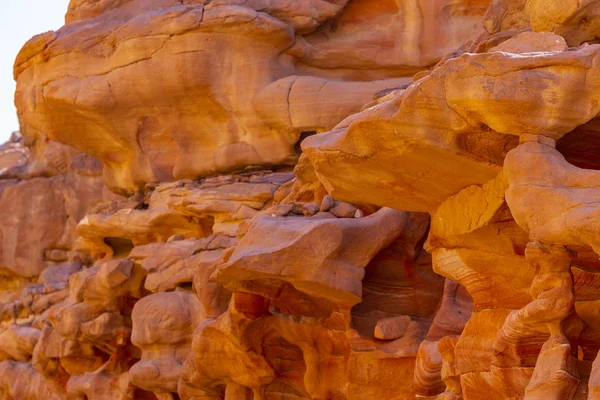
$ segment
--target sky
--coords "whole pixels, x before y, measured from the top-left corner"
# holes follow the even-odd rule
[[[13,79],[13,66],[16,56],[26,41],[37,34],[52,30],[56,30],[64,24],[64,16],[68,7],[69,0],[0,0],[0,143],[7,141],[13,131],[19,130],[19,126],[14,105],[14,99],[15,83]]]

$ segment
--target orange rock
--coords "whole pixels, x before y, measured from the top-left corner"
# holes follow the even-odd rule
[[[63,389],[53,381],[47,380],[40,374],[33,370],[31,364],[6,360],[0,363],[0,392],[8,398],[13,399],[33,400],[43,398],[51,400],[65,400],[67,397]]]
[[[67,384],[67,393],[70,398],[78,399],[103,400],[115,399],[118,400],[128,400],[134,398],[143,398],[141,393],[135,391],[137,390],[130,382],[127,363],[123,360],[112,359],[96,371],[74,376],[70,378]]]
[[[132,366],[129,372],[129,377],[134,385],[151,392],[162,393],[176,392],[182,366],[191,349],[192,335],[196,327],[204,318],[201,306],[194,294],[180,291],[158,293],[145,297],[135,304],[132,315],[133,330],[131,339],[133,344],[139,347],[142,351],[141,360]]]
[[[179,284],[192,283],[195,275],[203,269],[209,269],[211,274],[224,255],[225,249],[236,244],[236,239],[225,236],[210,236],[202,239],[189,239],[166,243],[162,242],[134,247],[130,254],[130,258],[137,261],[148,273],[145,283],[145,288],[152,292],[174,290]]]
[[[559,52],[568,50],[568,47],[564,39],[560,36],[547,32],[524,32],[503,42],[497,46],[489,49],[489,52],[502,52],[518,54],[527,53],[550,52]]]
[[[598,5],[594,0],[586,1],[582,3],[570,1],[559,3],[547,4],[538,0],[527,1],[525,9],[530,18],[532,28],[537,31],[547,31],[554,32],[566,38],[570,46],[577,46],[584,42],[593,40],[594,35],[592,26],[598,23]]]
[[[598,235],[594,227],[594,217],[593,206],[598,190],[595,183],[598,175],[596,171],[578,168],[568,163],[563,156],[550,145],[537,142],[525,142],[507,156],[505,167],[510,186],[507,192],[507,201],[516,220],[522,228],[529,232],[530,240],[550,244],[560,244],[571,246],[576,250],[588,246],[599,252]],[[546,206],[532,209],[525,204],[533,199]],[[544,185],[539,184],[543,181]]]
[[[41,334],[39,330],[31,327],[15,325],[11,325],[4,331],[0,333],[0,360],[11,359],[18,361],[27,361],[33,353],[33,350]]]
[[[317,175],[328,191],[337,199],[353,202],[364,202],[411,211],[432,211],[448,197],[473,184],[482,184],[497,175],[507,151],[517,146],[515,134],[540,134],[556,139],[593,118],[599,110],[588,104],[596,104],[594,86],[587,83],[597,71],[589,64],[598,57],[598,47],[592,45],[568,52],[512,54],[507,53],[467,54],[447,61],[425,78],[398,92],[385,102],[348,118],[331,132],[306,138],[303,148],[314,165]],[[543,101],[545,84],[535,76],[542,72],[553,79],[552,91],[560,90],[556,104]],[[373,131],[377,131],[378,140],[369,140]],[[345,170],[345,174],[335,173],[338,168]],[[511,84],[516,80],[523,83],[518,86]],[[437,163],[428,162],[435,157]]]
[[[0,234],[2,238],[0,245],[0,266],[21,276],[31,278],[40,274],[45,268],[65,260],[74,249],[75,229],[78,222],[97,205],[103,201],[115,196],[105,195],[103,182],[98,170],[91,177],[86,170],[71,168],[65,173],[49,178],[39,177],[22,181],[12,180],[0,180],[0,208],[4,211],[0,215]],[[41,227],[39,229],[31,230],[33,225]]]
[[[252,0],[211,2],[198,0],[182,4],[178,1],[115,0],[102,3],[79,1],[71,3],[65,28],[32,38],[20,53],[15,64],[15,77],[18,81],[17,102],[25,136],[36,137],[43,134],[99,157],[105,164],[105,176],[110,187],[130,191],[149,181],[188,178],[239,169],[249,165],[293,164],[297,156],[294,147],[303,132],[325,131],[362,106],[379,90],[410,82],[410,77],[398,78],[405,71],[414,71],[434,63],[443,55],[466,41],[490,0],[481,0],[467,6],[446,0],[426,1],[416,0],[405,7],[387,0],[375,8],[367,1],[354,2],[326,0],[261,2]],[[197,151],[206,153],[205,157],[194,157]],[[81,131],[91,140],[81,140]],[[440,37],[431,34],[439,29]],[[228,133],[214,136],[215,131]]]
[[[281,218],[264,216],[256,218],[247,232],[224,265],[219,266],[213,278],[232,291],[244,286],[246,281],[275,278],[292,284],[296,289],[307,294],[324,298],[330,301],[351,306],[359,302],[362,294],[361,280],[364,275],[364,268],[377,252],[388,245],[402,232],[407,220],[407,214],[389,209],[382,209],[369,217],[358,219],[339,219],[330,214],[325,213],[306,218],[302,217]],[[303,259],[303,254],[310,254],[311,259],[310,269]],[[279,260],[277,264],[268,262],[275,257]],[[268,237],[272,238],[270,242],[264,240]]]
[[[480,0],[185,0],[71,0],[63,28],[33,37],[15,60],[16,101],[22,130],[0,147],[0,399],[315,400],[429,399],[444,400],[545,399],[600,399],[600,233],[600,157],[598,1]]]

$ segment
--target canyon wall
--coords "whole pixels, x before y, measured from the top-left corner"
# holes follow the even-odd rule
[[[15,62],[16,104],[22,130],[0,147],[0,400],[96,400],[391,400],[600,399],[600,54],[600,1],[484,0],[71,0],[62,29],[37,35],[24,45]]]

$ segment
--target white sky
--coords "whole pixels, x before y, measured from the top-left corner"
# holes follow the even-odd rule
[[[13,64],[17,54],[25,42],[36,34],[45,32],[49,30],[56,30],[64,24],[64,16],[68,7],[69,0],[0,0],[0,144],[9,139],[11,132],[19,129],[14,100],[15,83],[13,79]]]

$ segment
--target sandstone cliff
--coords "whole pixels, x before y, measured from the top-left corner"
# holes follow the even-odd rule
[[[63,28],[36,36],[26,43],[14,63],[15,95],[22,132],[0,147],[0,399],[181,400],[564,399],[600,399],[600,122],[600,1],[500,0],[71,0]]]

